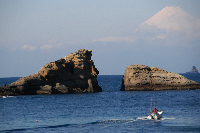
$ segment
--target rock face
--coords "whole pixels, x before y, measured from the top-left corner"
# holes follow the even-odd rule
[[[181,75],[163,70],[156,67],[150,67],[143,65],[132,65],[128,66],[125,72],[124,76],[122,80],[122,84],[121,89],[123,91],[137,91],[164,90],[175,90],[194,89],[200,89],[200,84],[199,84],[194,81],[188,79]]]
[[[46,94],[56,94],[73,93],[94,92],[101,92],[102,88],[98,85],[97,76],[99,72],[95,67],[93,61],[91,60],[92,52],[93,51],[89,50],[82,49],[80,50],[79,50],[74,53],[72,53],[65,57],[53,62],[51,62],[42,67],[37,73],[26,77],[21,78],[15,82],[12,83],[5,87],[1,87],[0,90],[0,95],[25,95]]]
[[[190,72],[185,72],[188,73],[199,73],[195,66],[193,66]]]

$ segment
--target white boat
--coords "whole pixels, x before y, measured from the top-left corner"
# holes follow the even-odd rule
[[[150,119],[160,120],[158,119],[162,118],[163,111],[158,111],[156,108],[152,111],[152,97],[151,100],[151,105],[150,110],[151,114],[146,118],[152,120]],[[155,108],[155,103],[154,102],[154,106]]]
[[[162,118],[163,111],[158,111],[155,113],[153,112],[146,118],[150,120],[152,119],[159,120],[161,118]]]

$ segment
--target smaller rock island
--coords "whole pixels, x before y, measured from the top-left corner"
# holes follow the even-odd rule
[[[10,95],[26,95],[49,94],[63,94],[74,93],[97,92],[101,92],[102,88],[98,85],[97,76],[99,72],[95,67],[94,63],[91,59],[92,54],[92,50],[89,50],[81,49],[73,53],[72,53],[56,61],[52,62],[49,63],[45,65],[36,73],[29,76],[23,77],[17,80],[17,81],[10,84],[9,85],[0,87],[0,94],[1,96]]]
[[[156,67],[150,67],[143,65],[129,65],[126,70],[123,78],[122,81],[121,91],[143,91],[162,90],[184,90],[200,89],[200,84],[197,83],[197,82],[190,80],[183,76],[176,73],[168,72],[164,70],[160,69]]]
[[[195,66],[193,66],[190,72],[185,72],[189,74],[190,73],[199,73]]]

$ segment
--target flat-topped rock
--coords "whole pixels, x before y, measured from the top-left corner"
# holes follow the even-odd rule
[[[197,83],[197,82],[190,80],[183,76],[179,74],[165,71],[156,67],[150,67],[143,65],[129,65],[125,71],[124,78],[123,76],[121,90],[124,91],[139,91],[158,90],[176,90],[195,89],[200,89],[200,84]]]
[[[46,94],[57,94],[74,93],[95,92],[101,92],[102,88],[98,85],[97,76],[99,72],[95,67],[94,63],[91,59],[92,54],[92,50],[89,50],[81,49],[73,53],[72,53],[56,61],[52,62],[49,63],[43,66],[37,73],[21,78],[15,82],[14,82],[10,84],[5,87],[0,87],[0,95],[25,95]]]

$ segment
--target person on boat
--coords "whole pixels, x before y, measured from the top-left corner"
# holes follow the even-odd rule
[[[159,111],[155,108],[153,111],[153,113],[157,113]]]

